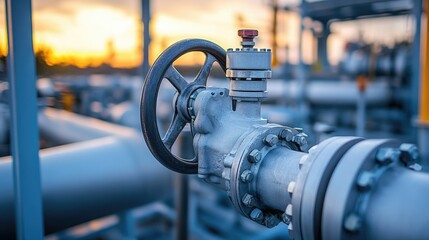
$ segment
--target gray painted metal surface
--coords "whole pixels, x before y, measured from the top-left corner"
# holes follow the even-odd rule
[[[143,58],[141,67],[140,72],[141,76],[143,77],[148,73],[149,69],[149,47],[151,39],[150,32],[150,23],[151,15],[150,0],[141,0],[142,13],[143,33]]]
[[[25,0],[19,1],[7,0],[6,3],[8,42],[8,75],[10,95],[11,149],[13,160],[13,181],[15,197],[15,205],[8,206],[10,210],[15,208],[17,231],[17,239],[42,239],[44,234],[43,225],[41,186],[39,158],[38,154],[39,146],[39,141],[37,121],[36,78],[35,65],[32,40],[32,27],[31,0]]]
[[[51,233],[94,219],[135,207],[171,196],[172,190],[172,174],[154,160],[140,135],[134,129],[122,127],[97,120],[57,110],[48,110],[50,126],[66,126],[78,133],[74,139],[69,138],[63,139],[63,142],[85,140],[80,142],[48,149],[41,151],[41,170],[43,201],[46,233]],[[3,195],[0,199],[0,223],[0,236],[7,238],[14,238],[14,220],[13,206],[14,202],[12,178],[12,167],[10,157],[0,158],[0,191]],[[56,139],[60,139],[61,133],[57,133]],[[87,140],[96,137],[97,139]]]

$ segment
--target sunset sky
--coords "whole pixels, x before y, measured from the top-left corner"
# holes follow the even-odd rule
[[[33,0],[33,24],[35,49],[48,48],[52,50],[52,58],[48,60],[52,63],[68,62],[83,67],[90,65],[98,65],[107,61],[117,67],[133,67],[141,64],[141,57],[142,28],[140,20],[141,9],[139,0]],[[218,0],[214,1],[184,0],[177,1],[165,0],[156,0],[151,3],[152,16],[151,29],[152,39],[150,57],[152,62],[161,51],[176,41],[186,38],[202,38],[213,41],[225,48],[238,46],[239,42],[236,32],[239,27],[257,28],[261,34],[258,43],[259,47],[270,48],[270,32],[272,15],[269,6],[270,0]],[[277,37],[281,47],[290,46],[290,60],[295,63],[298,58],[297,41],[299,19],[295,13],[282,13],[279,17],[279,36]],[[364,25],[364,30],[368,32],[366,38],[380,38],[393,39],[397,38],[406,31],[411,32],[409,20],[404,17],[384,22],[388,25],[384,33],[380,34],[378,21],[374,21]],[[334,26],[337,33],[330,41],[330,45],[338,45],[341,50],[345,40],[341,35],[355,38],[363,25],[345,23]],[[6,52],[5,6],[4,0],[0,0],[0,52]],[[334,62],[339,59],[340,51],[336,50],[331,53]],[[280,4],[295,4],[300,1],[294,0],[290,1],[284,0]],[[305,55],[307,59],[311,58],[311,48],[306,48]],[[280,59],[284,61],[284,53],[280,52]],[[387,32],[394,35],[386,38]]]

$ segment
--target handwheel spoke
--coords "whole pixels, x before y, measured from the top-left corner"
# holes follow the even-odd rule
[[[174,66],[170,66],[166,72],[165,74],[165,78],[167,78],[170,82],[178,91],[180,93],[187,85],[188,84],[182,75],[178,72]]]
[[[206,84],[208,77],[210,73],[211,68],[213,64],[216,60],[211,54],[206,54],[206,58],[204,63],[197,76],[196,77],[195,81],[197,84],[204,85]]]
[[[171,149],[172,146],[178,137],[184,127],[185,127],[186,123],[186,122],[181,119],[176,113],[173,118],[173,120],[170,125],[167,131],[162,140],[165,146],[169,149]]]

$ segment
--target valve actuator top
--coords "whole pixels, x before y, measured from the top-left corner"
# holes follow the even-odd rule
[[[227,50],[226,59],[226,75],[230,80],[230,91],[229,95],[237,99],[248,99],[252,98],[258,100],[267,96],[267,84],[266,80],[271,78],[271,49],[260,49],[254,48],[255,43],[254,38],[258,36],[258,31],[250,29],[238,30],[238,35],[243,38],[241,42],[242,48],[237,48],[234,50],[231,48]]]
[[[258,36],[258,31],[251,29],[242,29],[238,30],[238,34],[242,39],[241,44],[243,48],[235,48],[237,49],[230,48],[227,50],[226,65],[227,69],[232,70],[271,70],[271,50],[263,48],[260,49],[254,48],[255,43],[254,38]]]
[[[258,31],[253,29],[240,29],[242,30],[238,30],[238,35],[243,38],[241,44],[243,48],[253,48],[254,44],[255,46],[254,38],[258,36]]]

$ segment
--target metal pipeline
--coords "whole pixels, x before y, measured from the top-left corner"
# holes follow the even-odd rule
[[[429,217],[427,205],[427,201],[429,198],[429,174],[426,173],[416,172],[403,168],[396,168],[385,173],[378,183],[369,201],[364,220],[365,224],[366,239],[416,239],[428,239],[429,235],[429,229],[427,225],[429,222]]]
[[[306,153],[291,150],[287,148],[276,148],[269,152],[266,157],[267,161],[262,161],[256,181],[256,186],[257,194],[262,202],[269,207],[283,212],[286,208],[287,204],[291,202],[291,197],[287,190],[290,182],[295,180],[299,172],[299,161]]]
[[[342,106],[355,106],[358,98],[359,98],[359,91],[355,81],[318,81],[314,80],[308,82],[305,86],[304,94],[305,98],[309,103],[317,105]],[[268,83],[268,98],[283,99],[293,101],[298,101],[299,85],[297,81],[292,81],[288,82],[277,80],[270,80]],[[391,94],[388,83],[383,81],[379,81],[377,82],[368,83],[368,84],[365,94],[365,101],[370,106],[386,106],[391,100]]]
[[[355,81],[327,80],[313,80],[306,83],[304,91],[304,96],[306,100],[315,105],[348,106],[355,106],[359,95],[359,91]],[[268,101],[285,100],[299,102],[300,86],[297,80],[287,81],[283,79],[270,79],[267,83]],[[377,79],[376,81],[368,83],[368,84],[365,94],[365,100],[369,106],[385,106],[390,103],[393,99],[400,99],[404,96],[393,96],[389,87],[388,82],[382,79]],[[210,82],[217,87],[221,87],[228,88],[228,81],[218,79],[214,79]]]
[[[131,136],[135,134],[135,130],[131,128],[113,124],[93,118],[83,116],[66,111],[47,108],[39,111],[38,118],[40,133],[42,138],[54,142],[59,145],[84,141],[113,135],[120,136]]]
[[[173,193],[171,172],[162,167],[152,156],[140,135],[133,129],[118,127],[117,130],[124,129],[121,135],[114,135],[92,140],[61,146],[40,151],[44,218],[46,235],[84,222],[165,198]],[[14,198],[11,157],[0,158],[0,190],[1,194],[0,203],[0,237],[7,239],[13,238],[15,231]],[[91,136],[84,136],[85,132],[81,130],[101,121],[95,121],[71,114],[65,114],[69,116],[67,124],[74,122],[74,129],[79,129],[82,138],[88,138]],[[115,129],[115,125],[104,123],[105,129]],[[56,124],[61,125],[62,120],[57,119]],[[63,128],[54,128],[58,131],[63,131]],[[102,134],[102,130],[95,135]],[[82,121],[73,121],[78,119]]]

